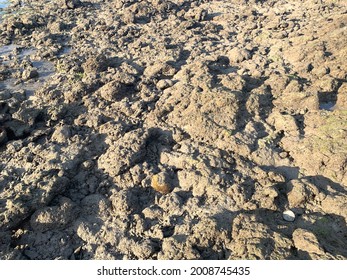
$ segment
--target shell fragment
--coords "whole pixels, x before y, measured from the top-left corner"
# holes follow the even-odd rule
[[[293,222],[295,219],[295,214],[294,212],[290,210],[287,210],[283,212],[283,219],[289,222]]]

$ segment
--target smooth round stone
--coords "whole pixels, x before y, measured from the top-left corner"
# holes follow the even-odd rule
[[[283,212],[283,219],[287,221],[292,222],[295,220],[295,216],[294,212],[290,210],[287,210]]]

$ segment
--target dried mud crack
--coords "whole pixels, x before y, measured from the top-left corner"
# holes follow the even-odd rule
[[[203,0],[102,0],[83,1],[75,0],[15,0],[2,10],[0,16],[0,259],[347,259],[347,6],[345,0],[262,0],[207,1]],[[294,221],[285,220],[282,213],[290,209],[295,215]]]

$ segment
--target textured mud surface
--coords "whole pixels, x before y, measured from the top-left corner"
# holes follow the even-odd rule
[[[141,1],[125,0],[85,1],[71,0],[35,1],[24,0],[13,3],[3,11],[0,28],[0,259],[347,259],[347,247],[347,6],[344,0],[276,0],[182,1],[153,0]],[[282,212],[289,209],[295,213],[295,220],[290,222],[283,219]]]

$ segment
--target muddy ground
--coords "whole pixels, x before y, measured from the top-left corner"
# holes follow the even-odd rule
[[[95,0],[89,1],[67,0],[23,0],[14,2],[2,12],[0,27],[0,259],[347,259],[347,3],[343,0],[237,0],[219,1],[145,0]],[[292,210],[296,219],[291,222],[284,219],[282,212]]]

